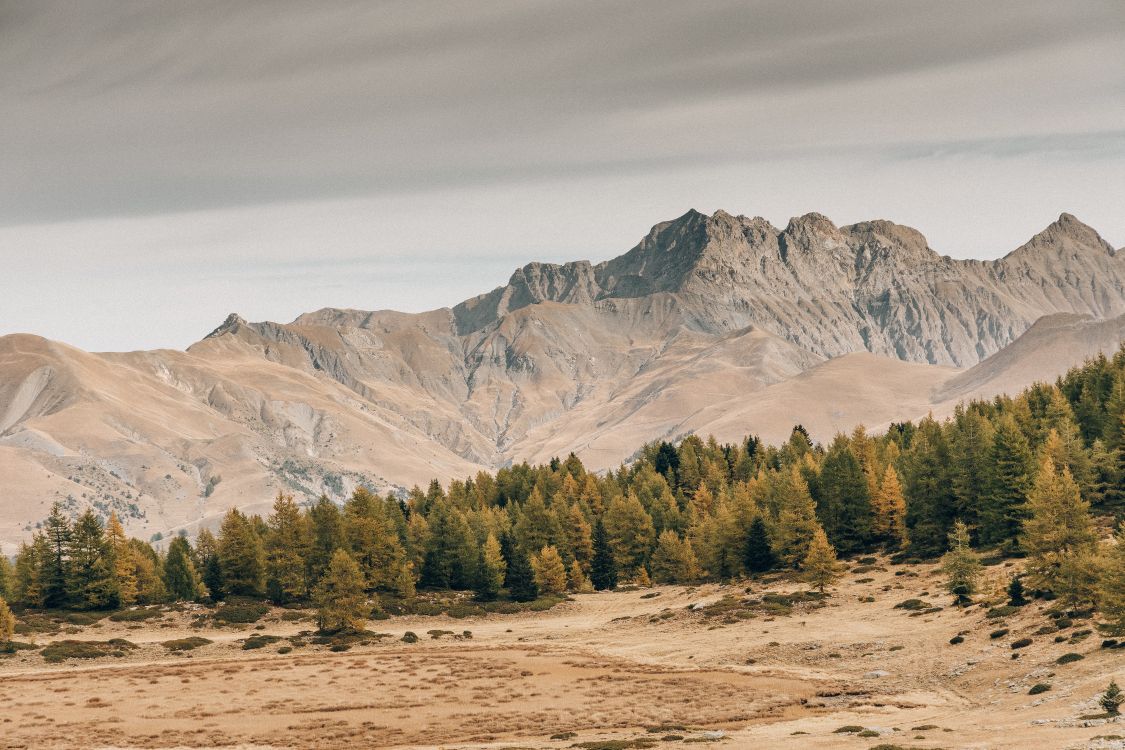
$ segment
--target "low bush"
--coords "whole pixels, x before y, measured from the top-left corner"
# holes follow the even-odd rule
[[[125,656],[126,652],[138,648],[135,644],[123,639],[112,639],[107,641],[90,641],[68,640],[59,641],[44,647],[40,653],[47,662],[56,663],[69,659],[90,659],[110,656],[119,658]]]
[[[268,605],[258,601],[250,600],[228,600],[214,612],[213,618],[217,623],[244,624],[256,622],[268,613],[269,609]]]
[[[212,643],[210,639],[195,636],[191,637],[166,641],[161,644],[166,650],[176,652],[193,650],[202,646]]]
[[[1027,637],[1016,640],[1010,644],[1012,649],[1020,649],[1032,645],[1033,642],[1031,638],[1025,638]]]
[[[896,609],[901,609],[909,611],[914,611],[927,609],[931,606],[921,599],[916,598],[912,598],[899,603],[893,606]]]
[[[1009,633],[1009,628],[1002,628],[997,630],[993,631],[989,634],[990,639],[997,639],[1001,638]]]
[[[1056,660],[1057,664],[1063,665],[1075,662],[1084,659],[1083,655],[1074,652],[1070,652],[1060,656]]]
[[[401,639],[402,642],[407,643],[417,643],[419,640],[418,636],[412,631],[408,631],[404,633]]]
[[[1028,692],[1029,695],[1037,695],[1051,690],[1051,685],[1044,683],[1037,683],[1030,688]]]
[[[997,619],[1010,616],[1018,612],[1019,608],[1011,605],[991,607],[985,616],[989,619]]]
[[[139,622],[164,616],[160,607],[154,606],[149,607],[137,607],[129,609],[120,610],[108,616],[110,620],[116,622]]]
[[[953,645],[958,645],[964,642],[964,636],[959,635],[952,637],[948,642]]]
[[[246,639],[242,646],[242,650],[248,650],[259,649],[278,642],[283,639],[278,636],[262,634],[255,634]]]

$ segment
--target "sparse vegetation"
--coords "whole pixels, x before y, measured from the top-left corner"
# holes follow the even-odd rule
[[[64,640],[55,642],[43,648],[40,653],[47,663],[55,663],[70,659],[91,659],[105,657],[123,657],[128,651],[138,648],[135,644],[123,639],[113,639],[106,641],[96,641]]]

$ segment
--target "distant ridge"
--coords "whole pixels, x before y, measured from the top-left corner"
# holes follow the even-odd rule
[[[1015,391],[1035,380],[1049,380],[1095,352],[1115,350],[1125,334],[1125,256],[1068,213],[997,261],[954,260],[936,253],[918,231],[880,219],[838,228],[822,214],[806,214],[778,229],[762,218],[693,212],[656,225],[632,250],[604,263],[527,264],[513,273],[508,284],[454,306],[417,314],[323,308],[288,323],[248,322],[235,313],[189,350],[94,354],[27,335],[0,337],[0,545],[23,538],[57,498],[74,510],[89,506],[123,515],[132,533],[147,535],[208,524],[232,505],[263,511],[280,488],[304,498],[341,497],[360,483],[387,491],[525,460],[540,461],[575,451],[594,470],[613,467],[644,441],[710,433],[729,441],[751,432],[778,441],[799,421],[820,441],[861,422],[876,430],[891,421],[950,413],[957,399]]]

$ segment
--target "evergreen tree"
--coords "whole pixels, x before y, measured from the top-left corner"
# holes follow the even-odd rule
[[[952,438],[950,442],[951,475],[956,515],[972,527],[979,523],[978,513],[990,488],[992,450],[996,432],[991,423],[976,409],[968,409],[958,406],[955,412]]]
[[[777,562],[772,550],[765,522],[761,516],[756,516],[751,524],[749,532],[746,537],[744,556],[744,564],[748,573],[761,573],[771,570],[776,566]]]
[[[618,571],[606,528],[600,517],[594,526],[593,539],[593,556],[590,574],[591,582],[596,590],[614,589],[617,585]]]
[[[232,508],[225,516],[221,526],[217,544],[218,559],[222,577],[222,590],[225,595],[259,596],[263,593],[265,573],[265,556],[261,541],[249,519],[236,508]]]
[[[67,599],[72,606],[79,609],[103,609],[115,606],[118,601],[111,568],[107,556],[107,547],[100,521],[91,510],[87,510],[76,522],[69,536],[67,547],[67,576],[66,581]]]
[[[774,553],[782,564],[791,568],[798,568],[807,554],[809,545],[819,524],[816,517],[814,502],[807,485],[797,468],[794,467],[787,472],[781,472],[779,488],[780,508],[772,539]]]
[[[5,599],[0,597],[0,652],[12,646],[10,646],[15,630],[15,619]]]
[[[571,565],[567,572],[567,587],[569,591],[576,593],[590,593],[594,591],[593,585],[585,571],[576,559]]]
[[[805,581],[822,593],[826,587],[836,580],[839,576],[839,569],[836,559],[836,553],[829,541],[823,528],[818,526],[815,530],[802,565],[802,572]]]
[[[61,504],[55,502],[44,524],[44,535],[50,552],[40,560],[39,583],[43,607],[61,607],[67,603],[68,560],[66,556],[71,534],[70,523],[63,514]]]
[[[530,561],[527,555],[518,547],[514,549],[513,556],[508,565],[508,584],[510,597],[513,601],[526,602],[535,600],[539,594]]]
[[[1098,589],[1098,605],[1110,628],[1117,634],[1125,634],[1125,524],[1122,524],[1117,531],[1115,543],[1107,550],[1105,563]]]
[[[365,592],[365,577],[357,564],[345,550],[339,548],[334,554],[327,569],[319,582],[316,594],[318,628],[324,633],[361,632],[373,607]]]
[[[541,492],[536,487],[525,502],[520,506],[512,530],[515,542],[525,554],[530,557],[546,546],[557,545],[562,535],[557,518],[548,508]]]
[[[1020,545],[1028,554],[1027,574],[1034,587],[1053,591],[1061,597],[1082,596],[1090,590],[1079,582],[1091,574],[1090,562],[1096,547],[1096,537],[1089,514],[1089,504],[1082,499],[1077,485],[1065,467],[1060,474],[1049,456],[1045,456],[1037,473],[1027,501],[1030,517],[1024,524]]]
[[[129,539],[130,556],[135,562],[134,573],[136,577],[138,590],[137,604],[154,604],[166,601],[167,595],[163,580],[163,572],[161,559],[154,549],[149,545],[137,539]]]
[[[979,556],[971,549],[969,529],[965,523],[959,520],[955,523],[949,539],[949,551],[942,557],[942,570],[947,578],[945,586],[948,591],[955,596],[957,604],[965,605],[971,602],[971,595],[975,593],[982,565]]]
[[[907,523],[911,550],[920,556],[937,556],[947,548],[948,534],[953,525],[956,501],[952,492],[949,447],[941,428],[931,416],[921,421],[912,434],[908,451],[903,457],[907,504]]]
[[[1014,575],[1011,580],[1007,590],[1007,593],[1009,598],[1008,605],[1015,607],[1020,607],[1024,606],[1028,603],[1025,594],[1024,588],[1021,579],[1020,575]]]
[[[907,544],[906,511],[906,503],[897,474],[893,466],[888,465],[885,471],[873,504],[873,526],[875,539],[893,549],[904,548]]]
[[[345,505],[343,512],[343,528],[349,554],[364,575],[366,591],[393,588],[395,577],[405,559],[405,553],[394,527],[387,516],[381,499],[363,487],[358,487]],[[451,525],[454,521],[446,500],[437,495],[430,503],[432,513],[441,517],[446,525],[442,527],[441,546],[433,551],[440,570],[430,572],[437,580],[436,586],[464,588],[464,582],[459,576],[458,558],[454,555]],[[299,535],[299,528],[295,528],[291,534]]]
[[[1004,414],[997,422],[992,454],[993,475],[991,479],[989,492],[980,511],[980,526],[979,535],[981,543],[988,545],[1000,544],[1013,548],[1027,514],[1026,503],[1031,477],[1031,454],[1026,438],[1013,417]]]
[[[650,562],[652,582],[661,584],[690,582],[698,578],[700,574],[699,565],[690,541],[681,539],[674,531],[667,529],[660,534]]]
[[[1120,707],[1125,701],[1125,695],[1115,681],[1111,680],[1106,690],[1099,699],[1099,703],[1106,713],[1112,716],[1117,716],[1120,712]]]
[[[13,596],[14,582],[14,571],[8,558],[0,552],[0,599],[10,600]]]
[[[572,502],[567,511],[567,522],[564,527],[567,543],[573,560],[579,563],[583,570],[588,570],[593,556],[592,537],[592,527],[577,502]]]
[[[191,550],[190,546],[185,538],[176,536],[170,544],[163,571],[165,587],[169,597],[174,601],[195,601],[205,596],[205,587],[191,559]]]
[[[120,607],[130,606],[136,602],[138,594],[138,588],[135,570],[136,564],[129,541],[115,512],[112,511],[107,525],[105,538],[116,595],[116,605]]]
[[[821,490],[818,508],[818,517],[831,543],[841,552],[848,553],[866,548],[872,541],[872,524],[869,486],[860,463],[853,452],[846,436],[839,434],[832,443],[822,465],[820,479]]]
[[[311,538],[308,520],[301,512],[291,496],[279,492],[273,507],[273,512],[268,521],[268,530],[266,538],[266,586],[270,599],[279,604],[287,604],[304,598],[308,591],[308,580],[307,557],[311,549]]]
[[[507,565],[502,554],[501,545],[493,534],[489,534],[481,550],[481,557],[476,594],[477,598],[482,601],[490,601],[496,599],[503,585],[506,574]]]
[[[540,595],[560,594],[565,592],[567,584],[566,568],[557,549],[552,546],[546,546],[532,558],[531,563],[535,584]]]
[[[625,495],[617,497],[611,500],[604,516],[604,524],[613,552],[613,556],[619,569],[633,573],[643,566],[655,540],[655,532],[651,518],[641,504],[635,493],[631,491]]]
[[[44,535],[36,534],[31,545],[21,544],[17,554],[14,569],[13,592],[15,601],[26,607],[40,608],[44,606],[44,596],[41,576],[42,570],[42,563],[50,554],[49,545]]]
[[[224,597],[222,572],[218,551],[218,544],[213,534],[207,529],[202,529],[197,536],[196,541],[194,562],[208,594],[212,600],[218,601]]]
[[[342,515],[338,506],[324,494],[308,509],[309,544],[306,560],[306,578],[311,588],[315,586],[320,577],[327,569],[336,550],[345,546]],[[424,523],[424,518],[416,513],[412,518],[416,517]],[[420,565],[420,558],[416,563]]]

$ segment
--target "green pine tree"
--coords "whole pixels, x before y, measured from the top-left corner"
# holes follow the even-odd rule
[[[98,518],[91,510],[87,510],[74,525],[67,542],[67,600],[72,607],[85,610],[110,608],[118,605],[117,592],[108,554],[108,549],[101,524]]]
[[[506,576],[507,566],[502,553],[501,546],[495,535],[490,533],[481,549],[481,559],[478,571],[478,580],[476,588],[476,597],[482,601],[491,601],[496,599],[503,585]]]
[[[316,595],[318,628],[324,633],[361,632],[374,606],[365,592],[365,577],[359,566],[344,549],[338,549],[334,553],[329,565],[318,585]]]
[[[539,594],[529,557],[520,548],[515,547],[513,557],[508,563],[507,577],[510,598],[514,601],[521,602],[535,601]]]
[[[311,546],[310,530],[307,518],[303,515],[291,496],[279,492],[273,507],[273,512],[268,521],[268,530],[265,541],[266,567],[266,588],[270,598],[275,602],[282,605],[303,599],[308,594],[308,576],[307,559]]]
[[[982,544],[989,545],[999,544],[1013,549],[1027,515],[1026,503],[1031,481],[1032,457],[1026,438],[1013,417],[1005,414],[997,421],[992,453],[993,474],[986,497],[980,511],[979,537]]]
[[[977,590],[977,584],[982,566],[979,556],[971,549],[969,530],[964,522],[957,520],[950,535],[949,544],[950,550],[942,557],[942,569],[947,578],[946,589],[957,598],[955,604],[966,605],[971,602],[971,597]]]
[[[217,543],[217,554],[222,580],[222,592],[227,595],[250,596],[260,596],[264,593],[265,571],[265,557],[262,542],[254,526],[248,518],[235,508],[228,511],[222,523]]]
[[[593,557],[590,574],[591,581],[595,589],[600,591],[615,588],[617,584],[618,570],[605,526],[599,517],[594,527],[593,538]]]
[[[763,519],[760,515],[754,518],[746,538],[744,554],[744,564],[747,571],[751,573],[761,573],[766,572],[774,568],[777,562],[772,550],[766,525]]]
[[[205,587],[192,561],[192,553],[188,541],[183,537],[178,536],[171,541],[164,566],[164,583],[169,597],[174,601],[195,601],[205,596]]]

